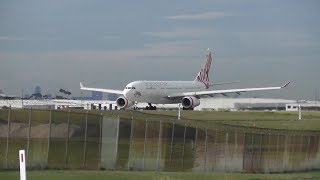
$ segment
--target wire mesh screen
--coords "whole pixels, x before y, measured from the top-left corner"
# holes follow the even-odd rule
[[[24,110],[2,109],[0,113],[0,169],[18,169],[17,153],[19,149],[25,149],[27,154],[27,169],[94,169],[117,170],[172,171],[219,172],[237,172],[266,173],[313,170],[320,169],[320,138],[319,133],[303,131],[282,131],[262,129],[216,126],[207,126],[203,124],[193,124],[182,120],[126,119],[122,119],[116,116],[104,116],[98,113],[61,111],[50,111],[23,109]]]
[[[50,113],[46,113],[45,111],[32,111],[30,110],[31,119],[30,128],[30,135],[28,139],[29,146],[27,148],[28,165],[33,168],[36,169],[43,169],[47,167],[47,161],[48,145],[49,131]]]
[[[7,168],[7,151],[8,133],[8,128],[9,130],[8,123],[9,125],[8,120],[11,117],[8,117],[9,113],[9,109],[4,109],[0,110],[0,146],[0,169],[4,169]]]

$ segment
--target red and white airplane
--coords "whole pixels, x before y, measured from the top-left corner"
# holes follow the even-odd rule
[[[212,60],[212,53],[209,49],[206,58],[206,62],[203,67],[197,75],[193,81],[134,81],[127,84],[124,90],[119,90],[96,88],[86,87],[80,82],[80,90],[96,91],[108,93],[112,93],[120,95],[120,96],[116,101],[117,106],[120,108],[131,108],[134,104],[142,102],[150,104],[145,109],[156,109],[156,107],[151,104],[174,104],[181,103],[184,109],[192,109],[195,107],[200,105],[200,98],[211,97],[217,94],[225,95],[229,93],[235,93],[239,94],[243,92],[256,91],[269,90],[273,90],[285,88],[290,82],[288,82],[282,86],[274,87],[250,88],[237,89],[215,90],[208,90],[209,86],[234,83],[234,82],[221,83],[217,84],[209,84],[209,71],[211,66]]]

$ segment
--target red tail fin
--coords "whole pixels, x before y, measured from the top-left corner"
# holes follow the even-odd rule
[[[211,51],[209,50],[207,55],[206,56],[206,62],[202,68],[201,69],[194,81],[198,81],[204,83],[204,84],[208,90],[209,86],[209,73],[211,65],[212,60]]]

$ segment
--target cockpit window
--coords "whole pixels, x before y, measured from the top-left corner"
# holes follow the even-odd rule
[[[125,89],[135,89],[135,87],[125,87]]]

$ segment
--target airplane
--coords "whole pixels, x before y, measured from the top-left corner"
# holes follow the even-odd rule
[[[2,90],[0,90],[0,99],[7,100],[12,100],[18,98],[16,96],[8,95],[4,94]]]
[[[196,107],[200,105],[200,98],[211,97],[217,94],[220,94],[226,96],[226,94],[233,93],[240,95],[240,93],[253,91],[274,90],[280,89],[284,88],[288,86],[290,82],[288,82],[281,86],[275,87],[248,88],[238,89],[214,90],[208,90],[210,86],[220,85],[223,84],[238,83],[238,81],[232,82],[213,84],[209,83],[209,73],[212,61],[212,53],[210,49],[208,49],[208,53],[206,56],[206,61],[202,68],[193,81],[149,81],[145,80],[141,81],[135,81],[131,82],[125,86],[124,90],[119,90],[98,88],[86,87],[80,81],[80,89],[82,90],[103,92],[108,93],[112,93],[120,95],[116,100],[116,103],[119,108],[124,109],[129,108],[133,106],[138,103],[149,103],[145,110],[155,110],[157,106],[152,106],[152,104],[176,104],[181,103],[184,110],[192,110]]]

